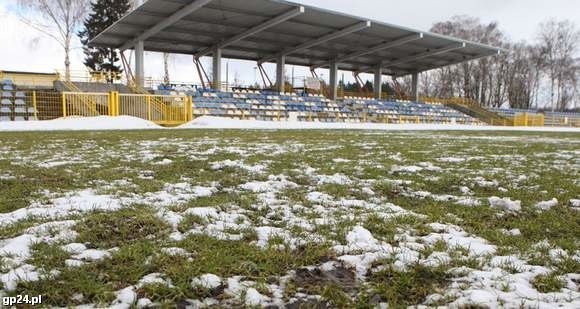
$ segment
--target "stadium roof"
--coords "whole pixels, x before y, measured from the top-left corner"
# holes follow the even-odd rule
[[[139,41],[144,41],[144,50],[170,53],[189,54],[199,57],[211,54],[217,48],[221,48],[223,57],[227,58],[257,61],[261,63],[275,61],[278,56],[285,55],[287,64],[306,66],[313,68],[328,67],[330,60],[336,59],[339,69],[358,72],[373,72],[380,63],[385,75],[402,75],[424,71],[479,58],[499,54],[501,49],[468,41],[416,30],[300,4],[276,0],[149,0],[90,41],[91,46],[118,48],[122,50],[131,49]]]

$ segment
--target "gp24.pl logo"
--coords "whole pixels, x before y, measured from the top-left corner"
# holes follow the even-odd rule
[[[42,304],[42,296],[40,295],[36,296],[22,295],[16,295],[18,296],[10,297],[2,297],[2,305],[8,307],[19,305],[25,305],[34,306]]]

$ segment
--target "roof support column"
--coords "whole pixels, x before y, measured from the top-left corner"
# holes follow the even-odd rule
[[[418,89],[418,73],[413,73],[412,76],[412,81],[411,100],[415,102],[418,102],[419,98]]]
[[[213,79],[212,88],[217,91],[222,91],[222,86],[221,69],[222,51],[220,48],[216,48],[213,53],[213,60],[212,73]]]
[[[134,48],[135,52],[135,84],[143,89],[144,85],[144,43],[143,41],[139,41],[135,44]]]
[[[379,63],[375,69],[374,83],[373,87],[374,91],[374,98],[378,100],[382,99],[382,67]]]
[[[338,64],[335,60],[331,60],[330,62],[330,66],[329,87],[329,99],[334,100],[338,99],[337,98],[337,82]]]
[[[278,91],[281,92],[285,92],[285,60],[286,60],[284,55],[279,55],[277,59],[276,76],[276,86]]]

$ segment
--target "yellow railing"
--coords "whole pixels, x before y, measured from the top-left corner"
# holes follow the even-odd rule
[[[158,96],[151,96],[151,94],[146,90],[141,87],[134,82],[132,82],[127,84],[128,87],[136,94],[150,96],[150,100],[149,104],[154,113],[159,113],[162,115],[166,110],[164,107],[165,104],[164,101],[159,99]]]
[[[65,87],[69,90],[69,96],[77,96],[74,99],[76,102],[84,104],[81,110],[94,114],[90,116],[106,115],[106,113],[101,113],[97,108],[98,104],[103,102],[98,102],[93,99],[94,93],[93,95],[84,92],[76,86],[73,82],[66,80],[60,80]],[[72,100],[74,98],[69,99]]]
[[[46,92],[40,91],[24,91],[25,97],[27,120],[49,120],[72,116],[93,117],[103,115],[113,116],[128,115],[152,121],[160,125],[171,126],[182,124],[193,119],[193,109],[192,98],[188,96],[171,96],[128,94],[121,94],[117,92],[103,93]],[[90,100],[93,105],[87,106],[86,100]]]
[[[192,120],[193,111],[192,108],[192,98],[187,96],[152,95],[132,94],[118,94],[118,115],[125,115],[137,117],[151,121],[163,125],[178,125]]]
[[[484,122],[493,126],[513,126],[513,120],[510,118],[498,119],[500,118],[491,118],[487,119],[479,119],[482,120]]]
[[[62,92],[63,115],[64,117],[71,116],[78,116],[91,117],[103,115],[109,115],[110,94],[104,93],[89,93],[67,92]]]
[[[514,126],[544,126],[545,121],[544,116],[543,114],[518,113],[514,115],[514,117],[513,122]]]

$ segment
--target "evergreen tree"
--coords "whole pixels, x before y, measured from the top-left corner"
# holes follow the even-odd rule
[[[91,13],[85,21],[83,30],[79,32],[79,36],[83,45],[83,49],[85,56],[84,65],[92,71],[101,72],[108,72],[115,73],[107,77],[107,82],[112,83],[122,70],[121,66],[117,64],[120,60],[118,51],[110,48],[89,47],[88,42],[122,17],[131,7],[131,0],[97,0],[92,3]]]

